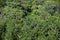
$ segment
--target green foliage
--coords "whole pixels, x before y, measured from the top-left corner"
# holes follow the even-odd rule
[[[0,7],[4,7],[6,4],[6,2],[5,4],[6,0],[0,0]]]
[[[0,11],[1,9],[0,14],[0,39],[3,40],[60,40],[60,11],[59,13],[60,8],[59,10],[60,6],[59,8],[59,3],[56,2],[58,1],[52,0],[7,0],[3,1],[5,0],[0,0],[0,7],[1,5]]]

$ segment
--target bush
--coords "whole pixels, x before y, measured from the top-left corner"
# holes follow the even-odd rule
[[[57,5],[59,6],[56,1],[48,0],[6,0],[6,2],[2,2],[7,4],[3,7],[2,5],[3,8],[1,8],[0,21],[0,39],[3,40],[59,40],[60,38],[60,14],[58,10],[56,9],[58,8]]]

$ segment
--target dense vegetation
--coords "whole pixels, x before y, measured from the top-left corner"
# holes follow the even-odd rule
[[[60,40],[60,2],[59,4],[60,1],[58,0],[0,0],[0,40]]]

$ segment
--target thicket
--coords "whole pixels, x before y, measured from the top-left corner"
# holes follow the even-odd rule
[[[0,0],[0,40],[60,40],[60,2],[59,4],[60,1],[58,0]]]

